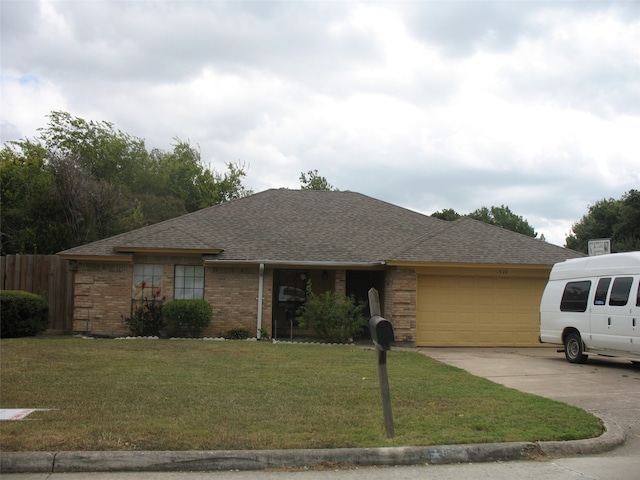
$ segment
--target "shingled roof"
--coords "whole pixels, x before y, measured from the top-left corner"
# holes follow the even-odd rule
[[[583,254],[564,248],[521,234],[466,217],[463,217],[455,221],[449,222],[443,228],[427,233],[413,244],[393,253],[390,260],[408,262],[450,263],[497,264],[550,265],[571,258],[583,257]]]
[[[272,189],[119,235],[61,252],[64,258],[112,260],[126,258],[135,252],[155,252],[196,253],[206,255],[207,263],[236,262],[280,264],[317,264],[373,265],[387,261],[542,264],[549,265],[581,254],[502,229],[464,218],[453,222],[447,222],[381,201],[355,192]]]

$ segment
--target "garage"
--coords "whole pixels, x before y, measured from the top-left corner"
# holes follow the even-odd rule
[[[416,346],[538,346],[539,322],[538,313],[540,300],[548,277],[548,270],[530,269],[489,268],[485,269],[463,269],[453,272],[447,271],[418,274],[417,281]]]

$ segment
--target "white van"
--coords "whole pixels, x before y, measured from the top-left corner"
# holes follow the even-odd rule
[[[543,294],[540,307],[540,342],[563,345],[566,358],[570,363],[585,363],[589,354],[629,358],[634,362],[640,362],[640,252],[628,252],[566,260],[553,266],[548,283]]]

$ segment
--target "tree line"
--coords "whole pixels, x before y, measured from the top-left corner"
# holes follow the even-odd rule
[[[36,138],[6,142],[0,152],[0,234],[2,254],[51,254],[251,194],[242,182],[246,174],[244,163],[226,163],[227,171],[220,173],[202,163],[199,147],[176,138],[170,151],[146,148],[144,140],[124,133],[108,122],[87,121],[64,112],[54,111],[48,116],[49,121]],[[589,207],[588,212],[573,227],[566,239],[566,248],[587,253],[590,239],[611,238],[613,251],[640,250],[640,191],[631,190],[618,199],[601,199]],[[538,234],[527,220],[503,206],[481,207],[465,216],[536,238]],[[300,175],[301,189],[336,190],[316,169]],[[442,209],[431,216],[450,221],[464,216],[451,209]]]

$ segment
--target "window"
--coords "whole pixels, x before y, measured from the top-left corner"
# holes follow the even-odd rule
[[[633,277],[620,277],[615,279],[613,285],[610,296],[609,305],[614,306],[623,306],[627,304],[631,287],[633,281]]]
[[[594,305],[605,305],[609,286],[611,282],[611,278],[601,278],[598,283],[594,299]]]
[[[591,281],[578,281],[567,283],[561,300],[560,311],[581,312],[585,312],[587,308],[587,304],[591,283]]]
[[[175,265],[175,278],[174,299],[204,299],[204,266]]]
[[[160,296],[162,289],[162,265],[153,265],[139,264],[134,266],[134,276],[133,299],[151,298],[155,296]]]
[[[639,281],[636,297],[636,306],[640,306],[640,283]]]

